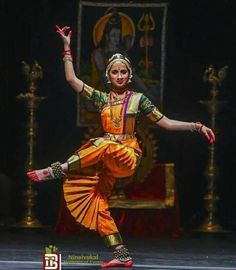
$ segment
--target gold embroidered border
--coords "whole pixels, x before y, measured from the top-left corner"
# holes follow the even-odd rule
[[[103,237],[104,242],[107,247],[110,247],[115,245],[122,244],[123,242],[122,238],[119,232],[109,235]]]

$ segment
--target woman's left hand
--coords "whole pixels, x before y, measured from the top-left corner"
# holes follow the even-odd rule
[[[203,124],[199,131],[199,133],[203,134],[208,140],[210,144],[213,144],[215,141],[215,135],[213,131],[209,128],[204,125]]]

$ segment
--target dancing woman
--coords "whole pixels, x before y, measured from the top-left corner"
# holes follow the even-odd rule
[[[67,26],[61,28],[57,26],[57,32],[62,39],[64,46],[64,57],[63,57],[66,79],[73,89],[92,102],[100,113],[104,136],[91,139],[79,149],[64,163],[56,162],[46,168],[29,172],[27,174],[30,180],[37,182],[41,182],[52,179],[63,178],[63,184],[64,196],[69,210],[76,221],[89,229],[97,231],[104,240],[107,246],[113,248],[113,258],[108,262],[103,262],[102,267],[131,267],[133,263],[127,248],[124,246],[123,241],[116,225],[108,209],[108,200],[115,182],[116,178],[120,178],[127,177],[133,174],[139,163],[142,153],[135,136],[135,126],[137,117],[141,113],[162,128],[175,131],[194,131],[198,132],[206,137],[210,143],[214,143],[215,136],[212,130],[200,123],[186,122],[169,119],[165,116],[152,104],[150,100],[141,93],[136,92],[131,89],[129,85],[132,78],[132,67],[129,59],[118,53],[113,55],[108,61],[105,74],[112,87],[109,93],[99,91],[87,85],[76,76],[74,71],[72,54],[70,48],[70,44],[72,32]]]

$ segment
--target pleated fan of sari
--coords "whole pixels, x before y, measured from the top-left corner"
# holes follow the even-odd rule
[[[84,226],[89,229],[93,230],[97,230],[97,224],[99,207],[100,197],[96,190],[96,186],[98,182],[98,178],[87,178],[83,176],[82,178],[73,180],[65,180],[63,184],[64,196],[67,206],[72,215],[76,221]]]

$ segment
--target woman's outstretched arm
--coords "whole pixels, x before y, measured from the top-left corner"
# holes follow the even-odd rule
[[[56,31],[60,36],[62,39],[64,46],[63,59],[64,63],[65,75],[67,81],[75,91],[79,93],[82,92],[84,83],[83,82],[83,81],[78,78],[75,74],[74,68],[73,65],[73,60],[72,53],[70,48],[70,44],[72,33],[71,28],[67,26],[60,28],[57,24],[56,26]]]
[[[215,141],[215,137],[214,133],[211,129],[200,123],[187,122],[175,120],[170,119],[165,116],[164,115],[157,123],[157,125],[167,130],[178,131],[196,131],[202,134],[207,138],[210,143],[214,143]]]

